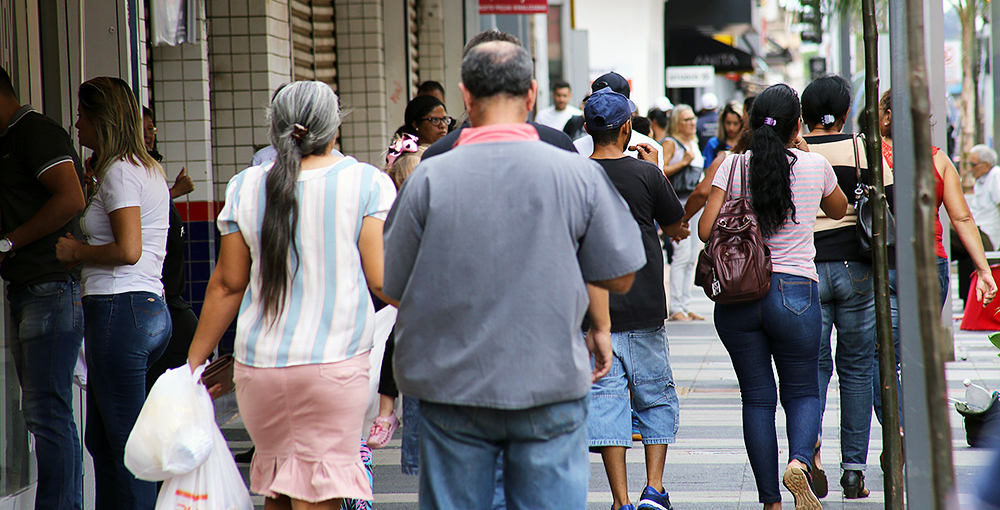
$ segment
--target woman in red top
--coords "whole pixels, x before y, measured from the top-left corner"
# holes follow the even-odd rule
[[[935,237],[942,308],[949,286],[949,269],[947,255],[942,242],[942,227],[938,213],[939,206],[943,203],[960,240],[968,252],[976,268],[978,279],[975,297],[985,304],[991,302],[997,293],[997,287],[985,255],[979,232],[964,197],[958,173],[949,157],[937,147],[932,147],[933,159],[935,170],[935,195],[936,199],[935,218]],[[891,122],[891,90],[887,90],[879,101],[879,126],[882,137],[883,161],[891,170],[893,165]],[[896,349],[897,371],[899,363],[898,306],[896,269],[889,269],[890,298],[893,332]],[[875,384],[875,411],[880,423],[882,419],[877,364],[876,357]],[[886,194],[892,207],[893,195],[888,189]]]

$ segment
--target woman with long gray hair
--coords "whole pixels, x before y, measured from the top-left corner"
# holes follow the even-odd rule
[[[283,88],[272,101],[270,139],[278,154],[275,162],[251,167],[236,175],[227,186],[226,203],[217,220],[222,236],[219,260],[208,287],[201,321],[189,352],[191,369],[204,363],[238,311],[235,345],[237,401],[248,431],[257,448],[250,471],[252,491],[266,496],[265,508],[339,508],[343,498],[372,500],[371,488],[357,449],[368,399],[368,352],[372,346],[375,312],[368,290],[387,302],[394,302],[382,294],[383,268],[382,224],[396,195],[392,180],[377,168],[331,151],[340,122],[338,98],[323,82],[295,82]]]

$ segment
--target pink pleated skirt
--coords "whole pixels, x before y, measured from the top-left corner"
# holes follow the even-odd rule
[[[272,498],[282,495],[314,503],[337,498],[373,500],[372,491],[359,452],[364,417],[369,397],[369,360],[366,352],[344,361],[277,368],[258,368],[236,363],[234,376],[238,406],[247,430],[256,447],[250,473],[251,491]]]

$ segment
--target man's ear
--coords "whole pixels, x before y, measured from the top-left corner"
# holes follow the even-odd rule
[[[460,82],[458,86],[461,92],[463,99],[463,103],[465,108],[467,112],[471,112],[473,105],[475,101],[471,93],[465,88],[464,83]]]
[[[531,86],[528,92],[527,97],[527,109],[529,112],[533,110],[536,102],[538,91],[538,83],[534,78],[531,82]]]

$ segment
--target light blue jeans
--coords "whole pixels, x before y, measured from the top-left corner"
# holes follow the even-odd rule
[[[865,470],[868,450],[872,409],[872,366],[869,361],[875,353],[876,337],[874,310],[873,273],[870,265],[854,261],[816,262],[819,279],[819,289],[823,326],[819,355],[819,393],[821,404],[821,422],[826,403],[826,396],[834,365],[831,344],[832,328],[836,326],[837,334],[836,367],[838,375],[841,402],[840,431],[842,460],[841,467],[846,470]]]
[[[631,447],[633,443],[629,388],[632,387],[631,406],[638,418],[638,429],[641,435],[643,444],[674,444],[679,422],[679,402],[670,367],[668,342],[664,325],[657,328],[632,331],[612,332],[611,338],[614,357],[608,374],[592,385],[589,399],[588,430],[590,447],[617,446]]]
[[[549,508],[586,509],[590,465],[588,457],[586,424],[587,406],[586,398],[518,410],[508,410],[440,404],[421,400],[419,509],[424,510],[491,510],[494,506],[497,458],[503,453],[503,477],[506,507],[511,510]]]
[[[73,374],[83,340],[83,308],[80,298],[80,284],[74,280],[68,280],[33,284],[9,296],[15,334],[10,340],[11,353],[21,386],[25,423],[35,439],[38,476],[35,508],[49,510],[83,510],[83,456],[72,407]]]
[[[891,268],[888,272],[889,293],[896,366],[896,377],[900,425],[903,419],[902,406],[903,398],[899,376],[901,361],[899,330],[898,303],[897,291],[898,287],[897,270]],[[948,258],[938,257],[937,264],[940,303],[943,309],[945,299],[947,295],[950,279]],[[876,350],[873,367],[873,405],[876,416],[880,424],[882,423],[882,403],[878,356]]]

